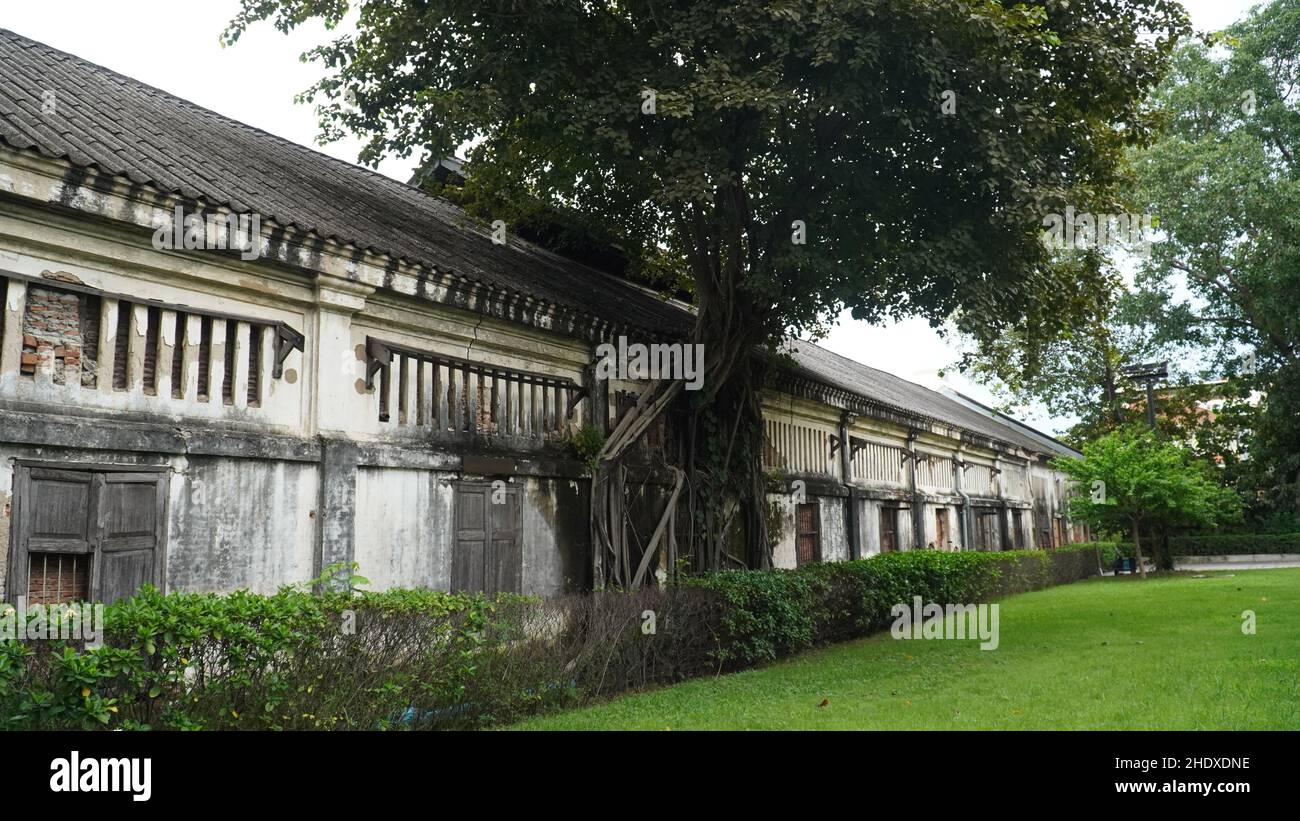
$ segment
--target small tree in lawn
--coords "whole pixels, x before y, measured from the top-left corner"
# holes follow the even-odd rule
[[[1239,501],[1233,492],[1219,485],[1207,472],[1203,464],[1193,462],[1186,451],[1176,444],[1161,440],[1146,429],[1130,428],[1112,432],[1083,446],[1083,459],[1057,459],[1054,465],[1068,475],[1081,492],[1069,499],[1070,514],[1100,528],[1131,529],[1139,571],[1145,576],[1141,545],[1141,532],[1160,526],[1183,525],[1209,526],[1231,517],[1238,511]]]

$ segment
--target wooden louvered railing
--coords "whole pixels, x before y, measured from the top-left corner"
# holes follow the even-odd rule
[[[104,394],[129,393],[166,399],[258,409],[271,379],[281,379],[285,359],[292,350],[303,351],[304,336],[286,324],[109,293],[77,284],[0,272],[0,379],[97,391]]]
[[[499,366],[419,350],[370,337],[366,344],[366,387],[374,391],[377,419],[382,423],[409,430],[543,439],[566,435],[576,406],[587,394],[586,389],[571,379]]]

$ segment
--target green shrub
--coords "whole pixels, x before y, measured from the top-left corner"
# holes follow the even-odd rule
[[[797,570],[727,571],[689,580],[689,584],[719,593],[725,606],[720,618],[723,633],[718,655],[720,663],[730,669],[766,662],[824,643],[864,635],[891,624],[890,608],[901,602],[910,603],[916,595],[928,602],[975,603],[1016,593],[1074,581],[1097,574],[1100,549],[1096,544],[1079,544],[1052,551],[964,552],[911,551],[885,554],[858,561],[815,564]]]
[[[861,636],[890,625],[890,608],[919,596],[928,602],[973,603],[1095,575],[1102,550],[1091,544],[1057,550],[996,553],[907,552],[788,570],[722,572],[692,579],[678,586],[537,599],[401,590],[373,593],[313,583],[267,595],[178,593],[163,595],[150,588],[105,608],[104,645],[92,648],[79,641],[0,641],[0,729],[342,729],[467,728],[510,722],[535,713],[583,703],[623,691],[771,661],[819,644]]]
[[[1172,556],[1198,556],[1268,554],[1300,554],[1300,533],[1265,533],[1251,534],[1215,533],[1193,535],[1173,536],[1169,538],[1170,552]],[[1129,543],[1113,543],[1112,550],[1116,550],[1124,556],[1132,556],[1134,547]]]
[[[1254,554],[1300,554],[1300,533],[1267,533],[1265,534],[1216,534],[1177,536],[1169,538],[1171,551],[1175,556],[1231,555]]]

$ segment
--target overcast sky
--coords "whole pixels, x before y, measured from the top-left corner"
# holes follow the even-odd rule
[[[0,1],[0,26],[69,52],[266,131],[349,161],[355,161],[361,144],[351,139],[317,147],[317,121],[311,105],[294,105],[294,95],[310,86],[320,75],[320,66],[299,62],[299,54],[331,35],[320,24],[309,25],[287,37],[265,24],[257,26],[234,47],[222,49],[217,38],[240,5],[238,0],[115,0],[42,0],[35,2]],[[946,384],[985,402],[993,399],[987,390],[951,373],[942,380],[937,373],[957,360],[957,350],[919,319],[879,327],[853,321],[846,316],[822,344],[838,353],[935,389]],[[1226,27],[1258,0],[1183,0],[1197,29],[1210,30]],[[1051,419],[1035,409],[1023,409],[1021,418],[1050,432],[1061,432],[1071,420]],[[402,181],[408,180],[414,159],[388,158],[378,170]]]

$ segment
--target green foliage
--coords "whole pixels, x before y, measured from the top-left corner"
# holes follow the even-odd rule
[[[1088,0],[1012,5],[981,0],[789,0],[674,0],[666,3],[367,2],[361,6],[356,30],[304,54],[329,72],[303,96],[317,101],[325,141],[353,133],[366,140],[362,162],[419,151],[446,157],[472,141],[470,180],[477,200],[554,207],[595,222],[598,234],[619,238],[634,258],[664,254],[691,274],[703,333],[744,334],[744,349],[848,307],[865,319],[916,314],[942,319],[961,309],[962,321],[984,340],[1018,320],[1030,329],[1090,302],[1096,289],[1051,267],[1038,236],[1044,212],[1107,204],[1119,179],[1124,147],[1145,141],[1152,121],[1139,102],[1162,73],[1169,51],[1189,27],[1182,7],[1164,0]],[[222,37],[228,45],[263,20],[286,32],[314,20],[339,25],[351,6],[333,0],[246,0]],[[791,243],[793,220],[807,227],[807,244]]]
[[[1054,460],[1054,466],[1070,477],[1079,491],[1068,500],[1072,516],[1106,532],[1130,531],[1140,560],[1143,531],[1149,536],[1151,528],[1167,529],[1176,526],[1210,526],[1240,517],[1240,500],[1233,491],[1221,486],[1205,464],[1193,461],[1185,449],[1159,438],[1149,430],[1133,427],[1112,432],[1084,445],[1082,459],[1064,458]],[[1160,555],[1162,566],[1169,569],[1171,557]],[[1145,577],[1145,566],[1139,560],[1139,569]]]
[[[816,564],[795,570],[723,571],[687,582],[720,594],[724,603],[719,661],[730,668],[767,662],[826,642],[864,635],[891,623],[890,609],[899,602],[911,602],[918,595],[928,602],[974,603],[1096,575],[1098,565],[1096,545],[1085,544],[1052,551],[964,552],[911,551],[885,554],[857,561]]]
[[[328,592],[318,595],[287,587],[268,597],[241,590],[228,595],[185,593],[162,595],[148,586],[136,595],[105,607],[103,646],[91,647],[72,641],[0,642],[0,727],[7,729],[42,728],[302,729],[375,728],[411,703],[424,699],[445,700],[455,694],[475,670],[472,655],[496,605],[481,597],[410,590],[381,593]]]
[[[1296,683],[1300,678],[1300,568],[1248,572],[1168,575],[1141,585],[1126,577],[1092,580],[1014,597],[1002,603],[998,651],[984,653],[975,642],[895,641],[888,634],[838,644],[740,675],[713,676],[528,721],[518,729],[558,731],[847,730],[906,731],[1043,730],[1126,731],[1291,730],[1300,725]],[[1242,609],[1258,613],[1258,635],[1242,636]]]
[[[182,593],[162,595],[151,588],[106,607],[104,645],[92,648],[75,641],[0,641],[0,729],[385,729],[482,726],[512,721],[530,714],[585,703],[628,689],[660,684],[779,658],[818,644],[866,634],[887,624],[889,608],[918,594],[931,601],[966,603],[1083,578],[1097,572],[1096,552],[1086,545],[1053,552],[967,553],[911,552],[788,570],[724,572],[691,580],[686,585],[625,593],[615,591],[543,600],[406,590],[379,593],[329,589],[316,595],[290,586],[268,596],[241,591],[226,595]],[[654,631],[646,630],[646,612],[654,613]]]
[[[1210,533],[1204,534],[1172,536],[1169,540],[1171,554],[1175,556],[1224,556],[1258,554],[1300,554],[1300,533]],[[1132,545],[1116,545],[1126,555],[1132,555]]]
[[[1054,466],[1069,476],[1080,491],[1069,499],[1070,514],[1098,528],[1112,531],[1145,526],[1209,526],[1231,519],[1239,513],[1239,501],[1231,491],[1220,486],[1202,464],[1192,462],[1185,448],[1158,438],[1150,431],[1140,428],[1128,428],[1105,435],[1083,446],[1083,459],[1063,458],[1055,460]]]
[[[605,436],[601,430],[595,426],[589,424],[584,426],[572,436],[572,445],[589,472],[593,474],[597,472],[599,464],[598,458],[605,443]]]
[[[1180,46],[1168,74],[1149,99],[1147,111],[1164,124],[1152,144],[1131,152],[1132,178],[1124,193],[1130,213],[1154,215],[1162,233],[1127,291],[1116,281],[1107,309],[1046,342],[1014,333],[963,361],[977,376],[1001,379],[1010,402],[1043,401],[1053,413],[1082,419],[1068,438],[1076,444],[1120,427],[1114,402],[1115,370],[1119,364],[1170,359],[1174,388],[1160,392],[1160,428],[1167,436],[1187,442],[1200,459],[1221,468],[1220,479],[1243,495],[1253,525],[1285,517],[1288,528],[1300,521],[1300,428],[1294,417],[1300,398],[1300,105],[1294,90],[1300,82],[1300,0],[1276,0],[1258,5],[1227,30]],[[1130,399],[1129,422],[1142,413],[1143,401]],[[1196,402],[1215,401],[1213,413]]]

